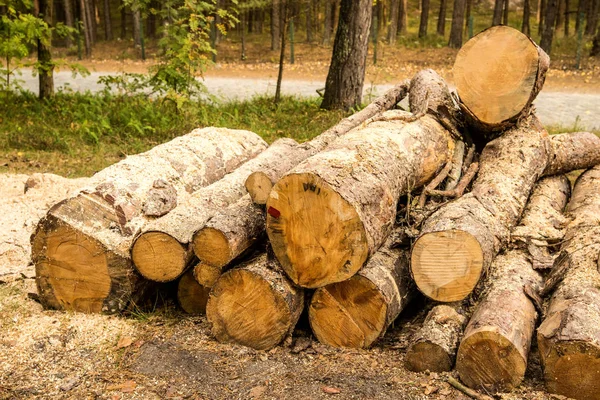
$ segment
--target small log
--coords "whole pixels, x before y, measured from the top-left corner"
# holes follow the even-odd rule
[[[467,318],[463,315],[462,304],[456,303],[447,305],[437,305],[429,312],[422,326],[415,335],[406,353],[405,360],[407,368],[412,371],[421,372],[428,370],[434,372],[442,372],[449,371],[453,368],[457,349]]]
[[[559,259],[563,260],[565,267],[562,271],[562,278],[550,300],[545,318],[537,331],[538,346],[544,371],[547,390],[570,398],[595,400],[600,399],[600,275],[598,261],[600,257],[600,166],[596,166],[582,174],[576,182],[567,211],[567,215],[571,221],[568,226]]]
[[[384,335],[387,329],[411,300],[415,293],[408,265],[408,251],[394,248],[393,243],[389,241],[376,252],[359,272],[348,280],[328,285],[316,290],[312,297],[309,308],[309,321],[314,334],[321,343],[337,347],[367,348]]]
[[[550,142],[552,151],[548,164],[544,172],[544,176],[562,174],[576,170],[589,168],[600,163],[600,137],[590,132],[572,132],[574,133],[556,135],[552,136]]]
[[[268,259],[265,254],[242,266],[225,272],[219,279],[211,290],[207,306],[207,319],[212,327],[212,333],[218,341],[226,343],[236,343],[259,350],[269,350],[284,340],[286,336],[292,332],[301,314],[304,304],[304,295],[303,290],[293,286],[278,267],[276,260]]]
[[[223,267],[218,267],[201,261],[193,267],[193,275],[195,280],[201,285],[208,288],[212,288],[219,278],[223,272]]]
[[[515,29],[505,26],[494,26],[471,38],[458,52],[453,69],[454,82],[460,100],[459,104],[470,126],[483,133],[490,132],[501,132],[514,126],[520,119],[529,115],[532,104],[543,86],[550,61],[548,55],[527,36]]]
[[[88,312],[119,312],[143,293],[142,287],[147,284],[133,270],[128,249],[136,232],[146,223],[188,198],[190,193],[219,179],[266,148],[266,143],[252,132],[219,128],[207,128],[197,130],[141,154],[132,156],[97,173],[91,179],[90,187],[52,207],[41,221],[32,237],[32,259],[36,267],[36,275],[41,302],[45,307]]]
[[[346,280],[355,274],[365,262],[383,243],[393,226],[399,197],[427,183],[452,158],[454,141],[448,131],[429,115],[408,123],[396,118],[400,112],[393,112],[391,121],[384,120],[372,122],[345,135],[322,152],[304,161],[284,176],[274,187],[267,203],[267,232],[274,251],[282,267],[293,282],[302,287],[315,288]],[[404,113],[408,118],[412,114]]]
[[[300,146],[300,148],[282,155],[279,163],[272,168],[254,172],[247,179],[245,186],[253,201],[257,204],[262,205],[266,204],[269,195],[273,186],[284,174],[307,158],[321,151],[336,139],[363,123],[367,120],[384,111],[391,109],[407,95],[410,85],[408,81],[403,81],[376,99],[366,107],[360,111],[344,119],[334,126],[320,135]]]
[[[243,197],[245,191],[244,182],[251,173],[258,170],[269,169],[279,162],[279,154],[290,148],[297,148],[298,144],[294,140],[285,138],[276,141],[269,148],[253,159],[247,162],[220,180],[193,193],[184,203],[180,204],[166,216],[155,220],[145,226],[136,237],[131,248],[131,256],[136,269],[141,275],[150,280],[160,282],[166,282],[174,280],[185,271],[193,257],[191,243],[194,235],[215,215]]]
[[[206,305],[209,297],[210,287],[205,287],[200,284],[194,279],[193,270],[188,270],[179,280],[177,290],[177,300],[181,308],[188,314],[205,314],[206,310]]]

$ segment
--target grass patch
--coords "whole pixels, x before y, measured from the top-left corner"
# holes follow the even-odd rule
[[[314,137],[339,121],[345,114],[338,111],[324,111],[319,108],[320,100],[285,97],[279,105],[275,106],[270,98],[258,97],[248,101],[231,102],[220,104],[204,101],[188,102],[178,109],[172,102],[150,98],[144,95],[120,96],[106,92],[96,93],[62,93],[56,95],[53,99],[41,101],[31,94],[1,94],[0,106],[4,111],[0,118],[0,172],[26,172],[40,171],[57,173],[66,176],[82,176],[89,175],[129,155],[144,151],[199,127],[216,126],[252,130],[270,143],[280,137],[291,137],[301,142]]]

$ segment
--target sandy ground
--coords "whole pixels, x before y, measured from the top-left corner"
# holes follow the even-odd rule
[[[86,181],[61,179],[50,175],[36,175],[31,179],[25,175],[4,175],[0,176],[0,191],[4,195],[0,207],[0,225],[6,234],[0,238],[0,387],[0,399],[259,399],[320,399],[324,398],[359,399],[468,399],[445,382],[445,374],[408,372],[404,367],[404,352],[411,336],[425,316],[424,304],[421,300],[414,303],[379,342],[371,350],[341,350],[320,345],[310,337],[306,316],[302,317],[294,334],[279,347],[267,352],[256,351],[238,346],[217,343],[210,337],[210,328],[204,316],[194,317],[182,314],[169,298],[153,312],[136,311],[120,316],[91,315],[43,310],[37,300],[33,269],[29,262],[28,239],[38,220],[50,205]],[[538,355],[534,348],[524,384],[514,393],[502,395],[501,399],[556,399],[544,392]],[[25,181],[32,187],[24,194]]]

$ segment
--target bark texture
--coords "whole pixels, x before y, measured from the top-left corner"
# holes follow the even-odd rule
[[[263,255],[243,266],[228,271],[220,278],[211,290],[207,306],[207,318],[212,327],[212,332],[216,339],[221,342],[241,344],[259,350],[269,350],[284,340],[286,336],[292,332],[301,314],[304,304],[304,295],[303,290],[293,286],[278,267],[277,262]]]
[[[428,26],[428,20],[429,12],[430,0],[421,0],[421,8],[419,28],[418,36],[419,38],[423,38],[427,36]]]
[[[404,122],[405,118],[413,119],[412,114],[397,111],[383,114],[383,120],[372,122],[354,130],[330,145],[325,151],[305,160],[283,177],[274,187],[267,203],[267,232],[274,251],[283,268],[291,279],[300,286],[314,288],[345,280],[352,276],[381,245],[393,227],[399,197],[425,184],[451,159],[454,149],[454,142],[449,133],[433,118],[427,115],[413,122]]]
[[[207,222],[218,213],[237,201],[245,195],[244,183],[250,174],[258,170],[267,170],[273,168],[279,162],[278,155],[287,148],[298,146],[293,139],[284,138],[276,141],[266,150],[253,159],[247,162],[220,180],[202,189],[195,192],[166,215],[147,224],[136,237],[131,248],[132,259],[138,272],[148,279],[161,282],[166,282],[176,279],[185,271],[192,258],[193,252],[191,247],[194,234],[204,227]]]
[[[572,132],[574,133],[556,135],[552,136],[550,141],[551,149],[551,156],[548,164],[544,172],[546,176],[566,173],[575,170],[589,168],[600,163],[600,138],[596,135],[590,132]]]
[[[580,176],[575,185],[571,201],[566,214],[570,219],[560,257],[564,265],[563,276],[550,300],[545,317],[537,332],[538,344],[548,391],[577,399],[600,399],[600,277],[598,260],[600,255],[600,167],[596,166]]]
[[[321,107],[325,109],[348,109],[360,105],[362,98],[362,94],[366,64],[367,52],[372,11],[372,2],[368,0],[342,0],[338,28],[335,39],[332,57],[326,83],[324,96]]]
[[[449,47],[455,48],[459,48],[462,46],[463,32],[463,27],[465,23],[465,9],[467,4],[467,0],[454,0],[454,5],[452,17],[452,21],[450,34],[449,41]]]
[[[434,372],[439,372],[450,371],[453,367],[458,346],[467,318],[462,314],[461,305],[457,304],[451,305],[437,305],[428,314],[422,326],[417,332],[412,342],[407,351],[405,358],[407,368],[412,371],[421,372],[428,370]]]
[[[558,15],[558,6],[559,0],[548,0],[545,8],[544,23],[540,44],[541,48],[550,55],[554,36],[555,25]]]
[[[160,209],[161,205],[182,202],[194,190],[211,183],[233,170],[244,161],[253,157],[266,147],[265,142],[252,132],[217,128],[197,130],[138,155],[132,156],[99,172],[91,178],[90,187],[52,207],[40,222],[32,238],[32,259],[35,264],[41,302],[45,307],[92,312],[117,312],[123,309],[129,301],[141,277],[133,271],[128,249],[136,232],[151,219],[146,211]],[[165,189],[160,197],[157,182]],[[153,207],[152,202],[160,203]]]
[[[382,337],[388,328],[416,293],[408,268],[409,252],[394,247],[393,239],[389,241],[376,252],[358,273],[348,280],[323,287],[316,290],[312,297],[309,309],[309,318],[312,330],[321,343],[337,347],[368,348],[378,339]]]
[[[49,98],[54,96],[54,81],[53,77],[54,65],[52,62],[51,47],[51,37],[47,39],[48,43],[39,39],[37,40],[38,60],[39,66],[37,70],[39,78],[39,98],[42,99]],[[38,17],[42,19],[50,28],[53,24],[52,12],[53,10],[53,0],[38,0],[39,8],[39,12]]]

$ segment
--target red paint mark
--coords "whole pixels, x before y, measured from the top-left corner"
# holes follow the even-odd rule
[[[271,215],[273,217],[278,219],[280,216],[280,211],[272,207],[269,207],[267,211],[269,215]]]

